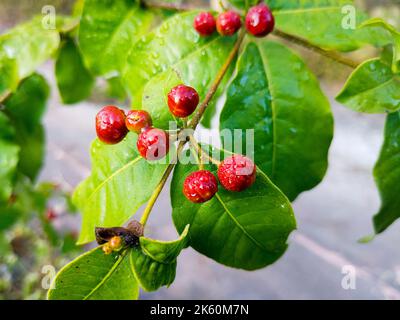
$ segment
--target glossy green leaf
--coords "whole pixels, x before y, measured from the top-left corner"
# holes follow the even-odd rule
[[[336,98],[337,101],[343,104],[347,107],[358,112],[375,113],[393,112],[400,108],[400,75],[393,74],[390,66],[385,64],[379,59],[373,59],[365,62],[358,67],[350,76],[342,90]]]
[[[15,177],[16,171],[17,166],[19,158],[19,149],[18,145],[13,142],[15,132],[9,120],[4,113],[0,112],[0,183],[0,205],[6,203],[12,193],[13,185]]]
[[[183,231],[179,239],[172,241],[161,241],[143,237],[140,238],[140,245],[143,252],[154,260],[163,263],[170,263],[175,261],[182,249],[186,247],[188,240],[187,236],[189,231],[189,225],[187,225]]]
[[[275,42],[268,41],[250,42],[242,54],[238,62],[236,75],[229,87],[227,93],[227,100],[220,116],[220,126],[221,136],[227,133],[229,138],[235,129],[242,129],[238,137],[242,139],[242,151],[246,151],[246,143],[252,143],[246,137],[246,130],[254,130],[254,158],[257,164],[282,191],[287,195],[290,200],[294,200],[298,194],[315,186],[322,180],[327,168],[327,155],[333,133],[333,120],[328,100],[321,91],[318,81],[298,56],[285,47]],[[227,146],[224,138],[225,148],[233,149]]]
[[[154,18],[154,14],[148,10],[143,10],[137,0],[86,0],[84,6],[80,25],[79,38],[80,47],[89,68],[95,75],[105,75],[112,74],[121,70],[125,63],[127,54],[133,45],[142,35],[148,31],[152,24]]]
[[[358,29],[359,24],[368,18],[360,9],[355,6],[354,1],[348,0],[308,0],[300,1],[272,0],[267,3],[273,11],[276,23],[276,28],[284,32],[297,36],[326,49],[331,49],[343,51],[350,51],[358,48],[365,44],[373,44],[382,45],[388,43],[389,39],[388,35],[380,30],[374,30]]]
[[[58,88],[63,102],[67,104],[73,104],[85,99],[90,95],[94,84],[94,79],[84,65],[80,52],[73,39],[67,39],[65,43],[63,44],[56,62],[55,71]]]
[[[201,37],[193,28],[193,20],[198,12],[187,12],[189,13],[178,14],[167,20],[157,29],[136,43],[129,55],[123,78],[129,93],[133,100],[133,105],[136,109],[142,102],[142,107],[151,112],[155,125],[166,128],[168,125],[167,121],[172,119],[166,104],[165,98],[161,93],[160,88],[166,88],[166,84],[176,73],[185,84],[195,87],[199,94],[202,101],[206,93],[233,46],[236,37],[221,37],[217,35],[209,37]],[[220,95],[229,76],[229,71],[216,95]],[[215,98],[209,109],[212,110],[215,102]]]
[[[278,189],[262,171],[258,169],[256,181],[251,187],[240,193],[229,192],[221,187],[215,196],[208,202],[201,204],[195,204],[186,199],[182,192],[182,186],[187,175],[198,169],[198,165],[179,163],[175,169],[171,186],[171,199],[173,210],[173,221],[178,231],[182,231],[186,225],[190,223],[189,238],[191,247],[203,254],[227,266],[249,270],[259,269],[275,262],[286,251],[288,235],[297,227],[290,203],[283,193]],[[206,168],[215,174],[217,169],[215,165],[206,165]],[[209,154],[218,153],[214,150],[208,150]]]
[[[0,58],[0,101],[4,100],[8,94],[16,89],[18,85],[18,71],[16,62],[14,59],[10,59],[6,57],[2,57],[4,58]]]
[[[381,151],[380,156],[374,169],[374,175],[380,193],[382,204],[379,212],[374,217],[374,225],[376,233],[381,233],[391,225],[395,221],[400,218],[400,199],[399,195],[400,191],[400,113],[396,112],[387,116],[387,119],[385,129],[385,137],[383,146]]]
[[[5,69],[8,74],[13,74],[15,67],[18,72],[18,81],[28,76],[36,70],[36,68],[52,56],[58,47],[60,39],[59,34],[57,30],[47,29],[43,27],[41,18],[36,18],[31,21],[20,25],[4,34],[0,36],[0,64],[2,72],[4,72],[3,68],[9,59],[15,60],[16,65],[10,66]],[[11,87],[16,87],[14,83]]]
[[[400,71],[400,32],[398,31],[391,25],[382,19],[378,18],[374,18],[363,23],[360,27],[364,28],[367,27],[378,27],[388,31],[391,35],[393,39],[393,50],[392,69],[394,73],[396,73]]]
[[[170,241],[161,241],[143,237],[140,238],[140,247],[132,249],[130,258],[132,269],[140,285],[147,291],[152,291],[156,290],[162,286],[169,286],[174,281],[176,272],[177,258],[182,250],[187,246],[187,238],[189,227],[187,225],[178,240]]]
[[[122,254],[114,253],[110,255],[105,255],[99,246],[98,247],[80,256],[60,270],[53,282],[53,288],[48,291],[48,300],[130,300],[137,299],[139,294],[139,289],[138,284],[130,268],[129,253]]]
[[[135,275],[137,280],[142,288],[147,291],[154,291],[163,286],[168,286],[174,281],[176,273],[176,260],[170,263],[161,263],[153,259],[149,256],[142,252],[140,248],[133,248],[130,252],[130,261],[132,270]]]
[[[82,230],[78,242],[82,244],[94,240],[94,227],[113,227],[123,225],[138,209],[143,204],[147,201],[153,192],[167,166],[158,162],[148,162],[139,155],[136,146],[137,135],[133,133],[129,133],[123,141],[115,145],[106,145],[96,139],[91,146],[92,172],[90,176],[78,186],[73,196],[73,202],[83,214]]]
[[[42,166],[44,157],[45,139],[44,129],[41,123],[41,120],[46,108],[46,104],[49,93],[49,88],[44,78],[37,74],[35,74],[22,81],[16,92],[5,101],[6,110],[16,130],[16,138],[15,140],[21,149],[18,167],[21,172],[33,180],[36,178]]]

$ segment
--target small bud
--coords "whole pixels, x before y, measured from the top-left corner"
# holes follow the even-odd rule
[[[115,251],[121,249],[123,244],[122,238],[118,236],[115,236],[111,238],[108,244],[109,244],[110,248]]]
[[[104,253],[104,254],[109,255],[113,252],[113,250],[109,244],[110,243],[107,243],[103,245],[102,249]]]

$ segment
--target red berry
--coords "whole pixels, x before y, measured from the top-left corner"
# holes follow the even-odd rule
[[[268,6],[262,3],[258,5],[251,8],[248,12],[246,18],[246,27],[248,31],[252,34],[257,37],[262,37],[268,34],[273,31],[275,22],[273,15],[271,11]]]
[[[209,12],[201,12],[195,17],[194,22],[194,27],[197,32],[202,36],[207,36],[211,35],[215,32],[216,28],[216,22],[214,16]]]
[[[126,127],[131,131],[135,132],[139,134],[143,128],[149,127],[152,125],[152,121],[151,117],[149,113],[143,110],[129,110],[127,114],[125,122],[126,122]]]
[[[214,175],[209,171],[204,170],[200,170],[192,173],[186,177],[183,188],[183,192],[187,199],[195,203],[202,203],[207,201],[211,199],[215,194],[218,190],[218,184],[216,179]]]
[[[183,85],[179,85],[171,89],[171,90],[168,94],[168,105],[171,112],[173,114],[177,117],[183,118],[188,116],[192,114],[196,108],[199,102],[199,96],[197,92],[194,88],[187,86]]]
[[[216,22],[217,29],[220,34],[224,36],[230,36],[234,34],[240,29],[242,24],[241,20],[240,15],[233,11],[228,11],[219,15]]]
[[[161,159],[168,153],[169,149],[169,138],[168,133],[161,129],[149,127],[144,129],[143,129],[138,138],[137,142],[137,146],[138,150],[142,157],[148,160],[157,160]]]
[[[52,208],[48,208],[46,212],[46,220],[50,222],[51,221],[52,221],[57,218],[57,214],[56,213]]]
[[[249,187],[255,182],[256,176],[256,167],[252,161],[248,158],[242,155],[233,155],[222,162],[219,166],[217,174],[220,182],[224,188],[230,191],[240,192]]]
[[[96,117],[96,130],[98,138],[105,143],[110,144],[115,144],[119,142],[124,139],[128,132],[125,123],[125,115],[124,111],[114,106],[106,106],[100,110]]]

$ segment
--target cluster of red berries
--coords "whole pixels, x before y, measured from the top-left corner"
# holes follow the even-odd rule
[[[150,161],[162,159],[169,152],[169,136],[167,132],[161,129],[152,127],[152,119],[149,113],[143,110],[131,110],[126,113],[122,110],[115,106],[106,106],[96,115],[96,130],[98,138],[103,142],[107,144],[116,144],[123,140],[129,131],[138,133],[137,148],[142,157]],[[196,90],[191,87],[184,85],[179,85],[171,89],[168,95],[168,107],[173,115],[180,118],[185,118],[192,114],[195,110],[199,102],[199,96]]]
[[[239,14],[230,10],[218,15],[216,20],[211,12],[202,12],[195,17],[194,23],[194,27],[201,36],[208,36],[213,34],[216,29],[221,36],[230,36],[236,33],[241,28],[242,24],[241,18]],[[248,32],[257,37],[264,37],[273,31],[275,22],[273,15],[268,6],[262,3],[249,9],[245,19],[246,28]]]
[[[96,129],[99,139],[105,143],[110,144],[115,144],[123,140],[130,130],[139,134],[137,142],[137,148],[142,157],[148,160],[157,160],[162,158],[169,152],[169,137],[167,132],[161,129],[152,127],[152,120],[150,115],[144,110],[132,110],[127,113],[115,106],[106,106],[96,115]],[[249,187],[254,183],[256,176],[256,168],[253,162],[249,159],[241,155],[234,155],[226,159],[219,165],[217,176],[222,186],[229,191],[239,192]],[[201,203],[210,200],[218,190],[218,184],[216,179],[210,171],[205,170],[202,170],[191,173],[186,179],[184,183],[183,190],[184,195],[191,201],[195,203]],[[181,118],[186,118],[194,112],[199,102],[199,96],[197,92],[194,88],[184,85],[179,85],[171,89],[168,95],[168,106],[171,113],[175,116]],[[111,252],[112,250],[107,246],[105,250]]]
[[[219,180],[222,186],[227,190],[235,192],[240,192],[248,188],[255,182],[256,176],[256,167],[250,159],[242,155],[233,155],[219,164],[217,174]],[[211,199],[218,192],[218,185],[217,180],[211,172],[206,170],[202,170],[191,173],[188,177],[186,177],[183,188],[183,192],[187,199],[195,203],[202,203]]]

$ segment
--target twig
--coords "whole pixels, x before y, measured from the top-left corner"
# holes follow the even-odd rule
[[[216,92],[231,63],[232,63],[239,50],[245,35],[247,31],[243,30],[240,33],[238,38],[224,65],[222,66],[213,83],[204,100],[200,105],[196,113],[193,117],[189,124],[189,128],[195,130],[201,119],[209,104]]]
[[[284,32],[276,28],[273,34],[288,41],[300,46],[304,47],[309,50],[313,51],[333,60],[337,62],[347,66],[351,68],[356,68],[360,63],[346,57],[345,57],[334,51],[328,51],[321,48],[317,46],[312,44],[306,40],[302,38]]]
[[[204,100],[199,107],[197,112],[190,123],[189,128],[195,130],[201,119],[209,103],[215,94],[218,88],[230,65],[233,61],[239,50],[245,35],[245,31],[242,30],[235,44],[223,66],[222,66],[209,90],[206,95]],[[168,165],[160,181],[149,200],[141,218],[141,224],[145,226],[154,205],[167,181],[169,176],[176,164],[175,162]],[[187,142],[187,140],[180,142],[177,151],[177,156],[178,156]]]

